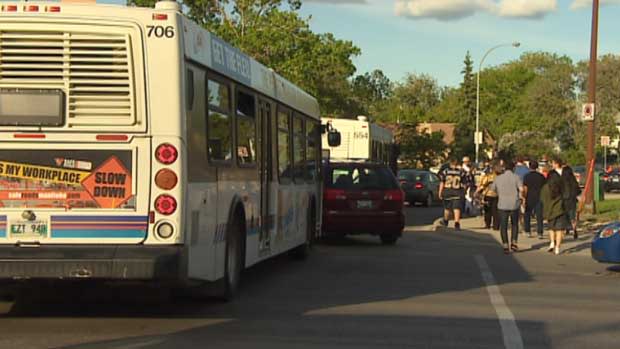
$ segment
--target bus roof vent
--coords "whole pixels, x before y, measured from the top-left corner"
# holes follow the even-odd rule
[[[369,118],[368,117],[363,115],[359,115],[358,117],[357,115],[357,120],[360,121],[368,122],[369,120]]]
[[[180,12],[181,8],[179,3],[175,1],[158,1],[155,5],[155,9],[160,10],[170,10]]]

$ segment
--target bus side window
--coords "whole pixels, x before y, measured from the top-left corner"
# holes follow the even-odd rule
[[[193,110],[194,98],[195,91],[194,88],[194,73],[192,69],[188,68],[186,71],[186,90],[187,88],[186,95],[186,110],[190,111]]]
[[[305,138],[304,124],[303,120],[299,114],[295,113],[293,120],[293,153],[294,175],[294,180],[297,182],[303,182],[305,179],[305,155],[306,151],[305,146],[306,141]]]
[[[242,91],[237,91],[237,97],[236,101],[237,105],[236,117],[237,129],[237,135],[236,139],[237,143],[236,147],[237,151],[237,160],[240,165],[248,165],[255,164],[256,160],[256,119],[255,115],[256,111],[256,103],[254,95],[246,93]]]
[[[278,135],[277,139],[278,147],[278,169],[280,180],[286,181],[290,180],[292,176],[291,169],[290,139],[290,113],[278,107],[277,120]]]
[[[217,81],[209,79],[208,84],[207,98],[208,102],[208,120],[207,124],[208,142],[208,149],[209,159],[213,161],[230,161],[232,158],[232,132],[230,112],[230,88],[227,84]]]
[[[192,96],[192,103],[187,105],[187,128],[188,164],[188,179],[191,181],[205,181],[208,175],[206,163],[207,161],[207,138],[206,134],[207,128],[207,122],[205,112],[206,105],[204,98],[194,98],[194,96],[204,96],[205,78],[205,71],[194,68],[188,68],[187,89],[187,94]],[[190,97],[187,96],[189,102]]]
[[[319,169],[317,161],[317,146],[319,139],[320,132],[318,123],[314,121],[306,120],[307,151],[306,156],[307,160],[306,179],[310,182],[315,182],[318,177],[318,169]]]

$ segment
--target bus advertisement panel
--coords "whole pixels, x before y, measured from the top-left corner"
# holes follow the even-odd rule
[[[0,207],[17,209],[32,208],[48,208],[75,209],[82,208],[135,209],[135,198],[132,188],[132,151],[90,150],[71,151],[67,150],[41,150],[34,152],[30,150],[0,150]]]

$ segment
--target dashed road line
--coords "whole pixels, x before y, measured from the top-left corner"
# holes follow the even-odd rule
[[[479,268],[492,304],[499,319],[505,348],[510,349],[523,349],[523,341],[518,327],[513,314],[506,304],[494,277],[486,260],[483,255],[476,255],[474,256]]]

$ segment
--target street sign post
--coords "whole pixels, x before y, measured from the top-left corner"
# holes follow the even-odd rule
[[[474,144],[479,145],[483,143],[483,132],[479,131],[480,132],[475,132],[474,143]]]
[[[610,136],[601,136],[601,146],[606,147],[610,146],[611,143]]]
[[[606,172],[607,166],[607,147],[609,147],[611,143],[610,137],[608,136],[601,136],[601,146],[605,147],[604,148],[604,168]]]

